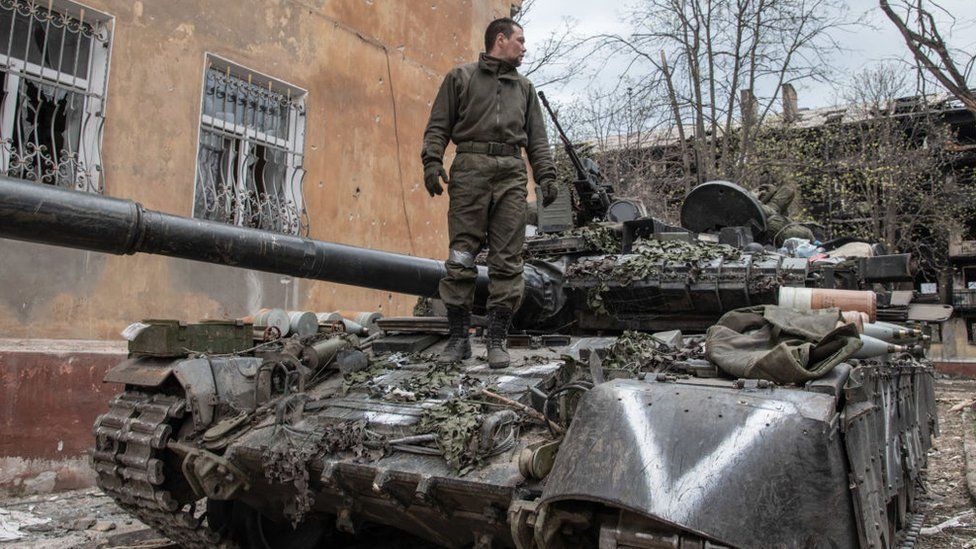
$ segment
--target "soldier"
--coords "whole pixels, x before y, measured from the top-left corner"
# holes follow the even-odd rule
[[[763,170],[758,177],[760,184],[756,189],[755,194],[760,202],[767,219],[767,230],[765,235],[769,242],[777,246],[781,245],[787,238],[802,238],[813,242],[815,238],[811,230],[788,217],[789,211],[795,199],[796,189],[791,183],[779,183],[774,175],[767,170]]]
[[[423,159],[425,186],[432,197],[442,193],[441,178],[449,186],[449,256],[445,263],[447,274],[439,286],[440,297],[446,304],[451,337],[438,360],[443,363],[451,363],[470,357],[469,328],[477,275],[474,259],[487,239],[489,279],[488,319],[488,361],[492,368],[506,368],[511,360],[505,346],[512,315],[520,303],[523,291],[523,267],[521,255],[524,242],[527,174],[521,150],[525,149],[545,206],[556,199],[555,171],[548,144],[541,108],[533,85],[516,71],[526,51],[523,29],[513,19],[503,18],[490,22],[485,33],[485,51],[477,62],[455,67],[446,75],[433,104],[424,137]],[[448,140],[457,144],[449,178],[441,163]]]

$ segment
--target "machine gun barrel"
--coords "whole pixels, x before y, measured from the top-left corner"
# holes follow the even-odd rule
[[[597,183],[584,165],[573,145],[566,134],[558,120],[547,99],[543,91],[539,91],[538,95],[543,105],[553,122],[556,130],[564,146],[564,148],[570,160],[577,172],[577,179],[581,182],[585,182],[588,188],[587,191],[593,194],[599,201],[604,215],[611,202],[609,197],[604,189]]]
[[[142,252],[400,293],[438,298],[438,282],[446,274],[442,261],[327,242],[200,219],[187,218],[147,209],[133,201],[73,191],[0,177],[0,238],[5,238],[120,255]],[[487,271],[481,267],[477,282],[481,297],[487,293]]]

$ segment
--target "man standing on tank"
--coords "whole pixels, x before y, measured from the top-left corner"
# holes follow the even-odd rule
[[[438,361],[444,363],[456,362],[471,356],[469,332],[477,272],[474,260],[487,238],[489,282],[488,317],[488,363],[493,368],[508,367],[510,360],[505,344],[513,313],[521,302],[523,291],[523,264],[521,255],[524,241],[527,175],[522,149],[526,151],[544,205],[549,205],[557,197],[554,166],[550,152],[541,108],[533,85],[516,71],[526,52],[523,28],[512,19],[504,18],[490,22],[485,33],[485,51],[477,62],[455,67],[446,75],[433,104],[424,137],[423,159],[425,186],[432,197],[442,193],[441,178],[447,184],[450,201],[448,214],[449,256],[445,263],[447,274],[440,282],[439,293],[447,308],[450,338]],[[442,158],[449,139],[456,144],[456,154],[449,177],[443,167]]]

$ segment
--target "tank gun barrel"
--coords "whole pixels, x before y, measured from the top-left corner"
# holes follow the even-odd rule
[[[445,274],[444,263],[436,260],[321,241],[200,219],[183,217],[147,209],[135,201],[72,191],[41,184],[28,183],[0,176],[0,237],[65,247],[122,255],[141,253],[155,254],[419,296],[438,297],[438,282]],[[479,296],[487,292],[487,271],[481,267],[478,278]]]

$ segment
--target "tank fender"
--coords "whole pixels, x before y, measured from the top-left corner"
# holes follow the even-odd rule
[[[147,357],[130,357],[109,370],[102,379],[104,383],[116,383],[146,387],[157,387],[161,385],[172,375],[174,362],[172,358]]]
[[[257,375],[263,362],[262,358],[248,357],[204,357],[181,360],[173,365],[173,372],[186,394],[187,404],[192,416],[195,429],[199,431],[208,427],[214,422],[218,403],[224,403],[239,411],[253,411],[256,407],[256,395]]]
[[[585,394],[558,453],[540,500],[541,512],[562,502],[593,502],[638,513],[673,528],[735,547],[858,547],[858,530],[849,490],[847,465],[834,396],[807,391],[745,384],[737,389],[729,380],[654,381],[616,380],[598,385]]]

